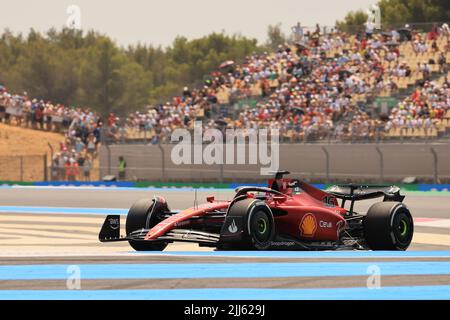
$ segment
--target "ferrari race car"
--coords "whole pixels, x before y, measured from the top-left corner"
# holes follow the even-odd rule
[[[171,211],[165,199],[159,196],[149,199],[139,200],[131,207],[126,218],[126,236],[120,236],[120,215],[108,215],[102,227],[99,236],[100,242],[127,241],[136,251],[162,251],[171,242],[194,242],[201,246],[214,247],[220,250],[332,250],[341,249],[384,250],[406,250],[410,244],[413,236],[413,220],[409,210],[402,202],[404,198],[397,187],[352,185],[334,186],[325,191],[297,179],[284,178],[288,171],[280,171],[270,180],[268,187],[245,186],[237,188],[234,197],[231,201],[216,200],[213,196],[207,198],[207,203],[176,212]],[[373,204],[365,214],[355,212],[354,205],[356,201],[378,198],[382,197],[383,201]]]

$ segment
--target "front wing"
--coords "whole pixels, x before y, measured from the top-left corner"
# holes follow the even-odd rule
[[[120,234],[120,215],[108,215],[105,220],[99,234],[99,238],[100,242],[134,241],[151,241],[158,242],[163,241],[168,243],[177,241],[182,242],[192,242],[207,246],[216,246],[220,239],[220,235],[218,234],[193,230],[187,229],[173,229],[154,240],[146,240],[145,237],[151,229],[142,229],[134,231],[129,234],[124,236]]]

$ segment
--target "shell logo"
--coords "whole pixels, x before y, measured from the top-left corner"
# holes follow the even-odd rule
[[[308,213],[303,216],[299,227],[301,235],[301,236],[306,237],[313,237],[317,229],[317,224],[316,219],[314,215],[310,213]]]

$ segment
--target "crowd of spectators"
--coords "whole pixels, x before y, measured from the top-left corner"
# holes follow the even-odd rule
[[[386,119],[379,118],[367,113],[367,99],[378,95],[382,92],[394,93],[398,90],[397,79],[408,78],[414,73],[420,75],[419,88],[426,83],[429,88],[430,63],[439,63],[439,72],[445,73],[445,56],[449,49],[448,40],[448,27],[445,25],[440,28],[435,28],[427,35],[411,32],[405,37],[396,31],[367,36],[363,35],[352,36],[342,32],[336,32],[325,35],[321,34],[319,27],[313,32],[306,32],[302,39],[293,46],[280,46],[275,53],[256,54],[246,58],[244,62],[238,65],[230,61],[225,63],[205,81],[203,88],[192,90],[185,88],[182,94],[166,104],[148,108],[148,112],[136,112],[127,117],[126,125],[142,132],[152,132],[151,138],[153,142],[168,140],[172,131],[178,127],[192,128],[193,120],[203,120],[206,127],[218,127],[217,122],[211,117],[214,105],[225,95],[230,106],[237,101],[256,96],[259,100],[255,107],[242,109],[232,116],[223,114],[229,128],[253,130],[259,128],[279,128],[283,136],[292,141],[314,140],[327,138],[344,139],[349,136],[360,138],[370,138],[390,127]],[[416,55],[420,56],[431,50],[439,53],[438,61],[424,61],[414,66],[401,58],[400,45],[402,41],[408,41]],[[436,40],[447,38],[445,47],[438,48]],[[448,110],[448,99],[440,104],[442,110]],[[395,117],[395,107],[390,118]],[[426,114],[422,118],[434,116]]]
[[[449,95],[447,83],[440,87],[430,80],[431,63],[439,64],[439,72],[446,74],[446,55],[449,50],[450,28],[445,24],[424,35],[405,28],[377,34],[366,31],[356,35],[335,31],[323,35],[319,26],[315,30],[304,32],[294,45],[280,45],[275,52],[250,55],[240,65],[232,61],[225,62],[206,79],[202,87],[192,89],[185,87],[181,94],[165,104],[147,107],[145,112],[133,112],[120,122],[113,113],[107,118],[105,126],[108,137],[113,140],[126,139],[131,130],[147,133],[152,143],[169,141],[171,132],[177,128],[193,129],[194,121],[201,120],[206,128],[212,127],[242,129],[249,131],[261,128],[276,128],[280,130],[282,137],[293,142],[326,139],[371,138],[381,131],[386,132],[397,126],[433,126],[449,108]],[[11,95],[3,88],[0,92],[0,119],[8,123],[14,119],[16,124],[37,129],[66,132],[66,139],[54,160],[56,167],[60,168],[72,163],[79,168],[84,166],[86,159],[92,161],[95,156],[103,123],[99,116],[87,108],[69,108],[62,105],[31,99],[25,95]],[[373,115],[367,102],[383,92],[390,94],[396,93],[398,89],[398,80],[410,78],[413,74],[420,75],[420,81],[414,94],[403,101],[383,118]],[[419,58],[430,52],[438,54],[437,61],[422,61],[415,65],[404,59],[400,44],[410,43],[413,52]],[[237,110],[233,107],[239,102],[250,98],[257,102],[252,106],[241,105]],[[61,171],[55,170],[55,174],[62,175]],[[445,45],[437,40],[445,39]],[[218,109],[218,104],[226,107]]]
[[[98,115],[88,108],[83,109],[66,107],[60,104],[53,104],[52,102],[28,98],[27,92],[21,95],[9,93],[5,87],[0,86],[0,122],[11,124],[28,128],[56,132],[61,132],[65,134],[64,141],[61,141],[59,148],[53,155],[51,166],[51,175],[54,180],[78,180],[82,179],[89,180],[91,172],[101,138],[102,121]]]
[[[402,101],[395,107],[391,111],[389,118],[385,125],[385,130],[388,131],[393,128],[398,128],[421,129],[429,130],[435,127],[438,122],[444,118],[450,107],[450,91],[448,81],[439,86],[436,82],[427,82],[422,87],[418,87],[413,93],[413,94]]]

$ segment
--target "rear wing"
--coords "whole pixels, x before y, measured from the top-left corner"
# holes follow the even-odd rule
[[[344,207],[347,200],[351,202],[349,212],[353,215],[354,202],[357,201],[365,200],[383,197],[383,201],[387,201],[402,202],[406,196],[400,194],[400,188],[396,186],[376,185],[361,185],[350,184],[346,185],[337,185],[330,187],[325,191],[336,198],[342,199],[341,207],[345,208]]]
[[[406,197],[400,194],[400,188],[396,186],[376,185],[361,185],[349,184],[347,185],[336,185],[329,188],[325,191],[337,198],[345,200],[355,201],[371,199],[381,197],[385,199],[382,201],[393,201],[402,202],[404,199]]]

